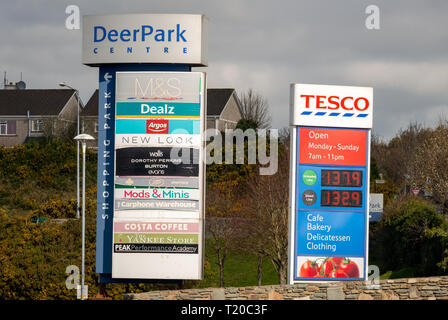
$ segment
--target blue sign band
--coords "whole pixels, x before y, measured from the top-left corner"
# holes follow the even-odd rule
[[[367,250],[367,236],[368,216],[367,209],[369,174],[368,168],[369,162],[364,166],[329,164],[308,164],[300,163],[300,136],[297,140],[296,156],[295,197],[294,214],[295,218],[293,279],[313,281],[317,279],[310,277],[300,277],[298,259],[318,257],[345,257],[363,259],[363,269],[360,269],[359,278],[322,278],[318,280],[357,280],[366,278],[365,269]],[[364,115],[352,113],[328,112],[317,112],[303,111],[302,115],[310,116],[353,117],[363,117]],[[336,146],[331,142],[321,142],[319,150],[327,150],[330,154]],[[350,129],[336,128],[340,130],[347,130],[347,136],[351,131],[364,129]],[[369,159],[368,148],[366,148],[366,159]],[[365,144],[369,145],[368,135]],[[377,219],[376,214],[370,221]],[[296,130],[304,127],[299,126]]]
[[[112,235],[113,225],[114,169],[114,118],[115,84],[116,70],[112,67],[105,67],[101,66],[99,71],[98,128],[98,153],[97,176],[97,223],[96,246],[96,273],[112,273]]]
[[[363,256],[365,252],[365,243],[364,239],[365,227],[365,216],[363,212],[339,211],[298,211],[297,216],[297,255],[333,256],[332,255],[353,257],[356,256]]]

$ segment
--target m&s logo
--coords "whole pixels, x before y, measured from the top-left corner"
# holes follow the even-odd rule
[[[146,123],[146,133],[149,134],[168,134],[169,124],[169,120],[147,120]]]

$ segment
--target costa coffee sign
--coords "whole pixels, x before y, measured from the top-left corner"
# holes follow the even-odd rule
[[[161,119],[163,120],[146,120],[146,133],[149,134],[168,134],[169,124],[169,120]]]
[[[326,85],[297,84],[292,84],[291,87],[291,125],[330,127],[365,128],[372,128],[373,88],[367,87],[336,86]]]

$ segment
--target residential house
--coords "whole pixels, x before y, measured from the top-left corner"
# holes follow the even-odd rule
[[[230,89],[207,89],[207,129],[213,128],[222,131],[226,129],[233,129],[237,126],[238,121],[242,119],[241,104],[236,93],[235,89],[228,88]]]
[[[87,141],[87,147],[96,149],[98,142],[98,90],[95,90],[93,94],[88,101],[83,109],[80,114],[81,133],[87,133],[95,138],[95,140]]]
[[[5,85],[5,89],[0,90],[0,146],[11,147],[22,144],[26,141],[51,135],[59,135],[64,133],[76,126],[78,107],[78,99],[74,90],[68,89],[23,89],[10,83],[9,85]]]

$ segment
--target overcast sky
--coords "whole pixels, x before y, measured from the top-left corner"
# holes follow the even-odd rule
[[[193,70],[207,72],[209,88],[234,88],[240,93],[252,87],[269,101],[273,128],[287,127],[289,118],[289,83],[305,83],[368,86],[374,87],[374,133],[388,140],[414,120],[430,127],[441,117],[448,117],[448,0],[397,0],[393,1],[331,0],[320,1],[278,0],[233,0],[219,1],[213,0],[113,1],[109,0],[67,1],[44,1],[2,0],[0,6],[0,72],[7,71],[7,80],[13,82],[19,81],[21,71],[28,88],[58,88],[58,83],[64,81],[79,90],[85,103],[97,87],[98,69],[81,65],[81,30],[69,30],[65,28],[65,7],[72,4],[80,6],[81,15],[123,13],[187,13],[204,14],[209,18],[208,67]],[[366,7],[373,4],[380,8],[380,30],[369,30],[365,27]]]

